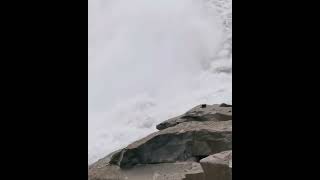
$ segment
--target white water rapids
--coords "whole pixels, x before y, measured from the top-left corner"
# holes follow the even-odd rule
[[[89,70],[89,91],[88,98],[89,104],[88,139],[88,163],[92,163],[98,159],[156,130],[154,125],[169,118],[180,114],[201,103],[213,104],[218,103],[232,103],[232,51],[231,0],[89,0],[89,42],[88,46],[89,54],[88,60]]]

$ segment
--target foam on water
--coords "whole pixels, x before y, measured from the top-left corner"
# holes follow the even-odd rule
[[[89,102],[88,157],[89,164],[113,151],[118,149],[137,139],[155,131],[156,124],[170,117],[181,114],[192,107],[201,103],[211,104],[224,102],[231,103],[232,85],[232,55],[231,15],[231,1],[223,0],[100,0],[89,0],[89,91],[88,98]]]

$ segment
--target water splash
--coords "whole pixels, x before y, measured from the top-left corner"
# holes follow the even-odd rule
[[[228,7],[220,5],[228,1],[176,0],[89,0],[89,93],[88,97],[89,103],[89,131],[88,164],[123,146],[154,131],[156,124],[170,117],[181,114],[190,108],[201,103],[211,104],[224,102],[231,103],[232,77],[231,29],[226,20]]]

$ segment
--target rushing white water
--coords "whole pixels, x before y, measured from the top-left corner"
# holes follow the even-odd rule
[[[225,102],[231,104],[232,94],[231,12],[231,0],[89,0],[89,77],[89,99],[88,163],[91,163],[113,151],[156,130],[154,125],[169,118],[180,114],[200,103],[212,104]]]

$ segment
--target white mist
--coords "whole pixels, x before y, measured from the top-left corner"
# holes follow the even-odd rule
[[[217,54],[221,49],[226,36],[221,22],[214,8],[207,6],[203,0],[89,0],[89,93],[88,97],[89,103],[89,132],[88,162],[90,163],[125,145],[154,131],[156,124],[172,116],[177,115],[200,103],[212,103],[231,102],[231,74],[219,73],[212,70],[221,66],[231,66],[230,59],[217,59]]]

